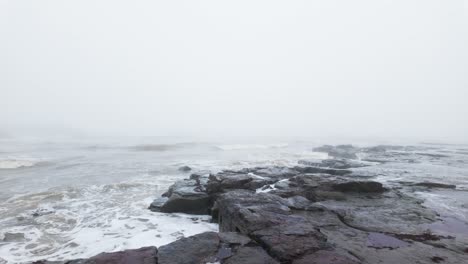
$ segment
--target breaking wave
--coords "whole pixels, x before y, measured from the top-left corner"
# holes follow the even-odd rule
[[[82,188],[53,189],[39,193],[35,193],[13,197],[0,205],[0,213],[4,216],[0,220],[0,241],[8,242],[0,247],[0,262],[19,263],[43,259],[56,260],[64,260],[90,257],[101,252],[109,252],[152,245],[160,246],[184,237],[207,231],[217,231],[217,225],[210,223],[210,217],[179,214],[168,214],[151,212],[147,208],[156,194],[167,188],[154,184],[150,184],[140,181],[132,181],[113,184],[99,185],[94,185]]]
[[[14,169],[32,167],[37,165],[41,162],[39,160],[25,159],[18,159],[12,158],[8,158],[6,159],[0,159],[0,169]]]

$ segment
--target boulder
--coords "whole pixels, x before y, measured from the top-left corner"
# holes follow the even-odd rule
[[[381,193],[385,191],[386,190],[381,183],[372,181],[351,181],[349,182],[348,182],[333,184],[332,187],[334,190],[342,192],[351,192],[370,193]]]
[[[178,170],[182,172],[188,172],[192,170],[192,168],[188,166],[180,166]]]
[[[220,242],[217,232],[207,232],[201,234],[181,239],[167,245],[160,247],[158,251],[158,264],[199,264],[217,261],[214,258],[218,250]]]
[[[160,212],[171,213],[178,212],[182,213],[193,214],[208,214],[210,210],[212,203],[212,199],[208,194],[201,192],[195,192],[188,194],[186,193],[182,194],[176,193],[171,196],[160,208]]]
[[[167,198],[165,199],[161,198],[154,201],[150,207],[151,210],[169,213],[177,212],[191,214],[208,214],[212,205],[212,197],[206,193],[205,190],[206,181],[201,178],[194,179],[179,181],[172,185],[167,192],[162,196]]]
[[[161,197],[156,199],[150,204],[149,208],[150,210],[156,212],[160,212],[162,207],[169,199],[170,198],[165,197]]]

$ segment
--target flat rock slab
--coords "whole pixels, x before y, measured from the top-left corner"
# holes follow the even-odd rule
[[[356,260],[350,258],[333,251],[332,251],[321,250],[314,253],[306,255],[297,260],[293,261],[292,264],[359,264],[360,262]]]
[[[279,264],[279,262],[274,259],[267,254],[262,248],[257,246],[258,247],[248,247],[240,248],[235,255],[223,262],[223,264]]]
[[[239,264],[278,264],[263,248],[249,238],[241,234],[231,232],[223,233],[207,232],[190,237],[181,239],[172,243],[159,248],[158,259],[158,264],[204,264],[208,263]]]
[[[201,193],[193,193],[189,195],[181,195],[175,192],[164,204],[160,206],[160,212],[171,213],[178,212],[190,214],[195,214],[199,215],[204,214],[208,214],[209,210],[211,206],[211,198],[208,194],[200,192]]]
[[[216,260],[213,259],[217,252],[219,247],[220,241],[217,233],[213,232],[209,232],[196,235],[191,237],[183,238],[174,242],[159,248],[158,257],[158,264],[195,264],[211,262]]]
[[[344,192],[352,192],[371,193],[380,193],[385,191],[385,189],[381,183],[372,181],[350,181],[352,182],[348,182],[335,184],[332,187],[334,190]]]
[[[122,251],[107,253],[102,253],[88,259],[82,259],[66,261],[38,261],[32,263],[34,264],[112,264],[158,264],[157,256],[158,252],[156,247],[144,247],[142,248]]]

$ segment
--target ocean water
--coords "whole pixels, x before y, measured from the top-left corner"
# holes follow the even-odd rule
[[[152,200],[162,194],[174,181],[188,177],[190,173],[183,173],[178,170],[179,166],[188,165],[195,171],[209,171],[214,172],[224,169],[237,169],[254,166],[283,165],[295,165],[298,159],[323,158],[327,156],[322,153],[314,153],[308,145],[279,142],[260,144],[240,144],[202,143],[170,141],[147,140],[68,142],[48,142],[33,140],[2,140],[0,152],[0,262],[16,263],[43,259],[56,260],[86,258],[100,253],[153,245],[158,246],[169,243],[181,237],[218,229],[217,225],[210,222],[210,217],[179,214],[165,214],[152,212],[147,209]]]
[[[79,141],[1,140],[0,151],[0,263],[19,263],[43,259],[59,260],[91,257],[99,253],[148,246],[160,246],[176,240],[181,237],[218,229],[217,225],[210,222],[210,217],[179,214],[167,214],[151,212],[147,208],[153,199],[161,195],[174,181],[188,177],[189,173],[180,172],[178,168],[187,164],[195,171],[206,171],[215,172],[225,169],[238,169],[255,166],[296,166],[299,159],[316,160],[329,158],[327,154],[312,151],[312,147],[319,146],[317,142],[303,141],[198,142],[148,139],[142,140],[126,140],[98,140]],[[394,182],[406,180],[416,181],[431,180],[456,184],[461,191],[460,196],[468,197],[468,147],[452,145],[423,145],[412,151],[417,162],[397,160],[373,168],[378,180],[390,185]],[[418,193],[427,200],[428,204],[449,214],[453,214],[459,223],[468,222],[468,202],[453,195],[441,193]],[[429,153],[444,153],[446,158],[433,159],[430,155],[418,155],[422,151]]]

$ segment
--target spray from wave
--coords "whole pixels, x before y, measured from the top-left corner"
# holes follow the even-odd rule
[[[8,158],[4,159],[0,159],[0,169],[15,169],[31,167],[35,166],[41,163],[42,162],[38,160],[28,159]]]

